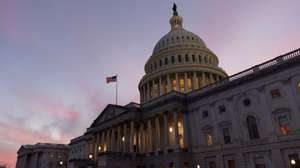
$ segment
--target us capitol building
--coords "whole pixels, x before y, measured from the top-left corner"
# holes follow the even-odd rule
[[[124,106],[109,104],[100,114],[82,136],[72,139],[69,145],[68,168],[300,168],[300,64],[300,50],[296,50],[280,56],[259,65],[254,66],[237,74],[230,76],[220,67],[218,57],[210,50],[199,36],[183,28],[183,19],[178,14],[176,4],[173,8],[173,15],[170,20],[171,30],[157,42],[151,55],[145,65],[145,74],[139,84],[140,98],[141,104],[131,102]]]

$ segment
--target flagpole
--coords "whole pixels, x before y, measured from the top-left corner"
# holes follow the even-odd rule
[[[116,75],[116,98],[115,96],[116,105],[118,105],[118,75]]]

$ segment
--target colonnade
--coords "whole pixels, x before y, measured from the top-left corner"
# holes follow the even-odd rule
[[[152,98],[160,96],[165,94],[171,91],[171,90],[175,90],[184,93],[191,92],[189,91],[195,90],[222,79],[223,78],[219,75],[209,72],[199,72],[193,71],[195,72],[180,72],[166,75],[158,77],[148,81],[142,86],[140,91],[141,93],[141,101],[144,102]]]
[[[175,150],[188,147],[187,122],[187,118],[186,113],[175,110],[171,112],[169,111],[158,114],[154,117],[141,121],[130,121],[118,124],[107,129],[95,133],[89,142],[89,157],[96,160],[99,153],[108,152],[138,153],[143,154],[153,154],[161,152],[169,152],[170,149]]]

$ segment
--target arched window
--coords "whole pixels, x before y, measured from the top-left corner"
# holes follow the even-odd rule
[[[165,61],[165,65],[169,64],[168,63],[168,58],[166,56]]]
[[[171,58],[172,65],[175,61],[175,59],[173,55]]]
[[[247,125],[248,129],[249,137],[251,140],[254,139],[259,139],[259,134],[257,124],[256,118],[253,116],[248,116],[247,119]]]
[[[181,55],[178,55],[178,62],[181,62]]]

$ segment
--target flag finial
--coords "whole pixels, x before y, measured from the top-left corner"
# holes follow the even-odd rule
[[[177,7],[176,3],[174,1],[173,5],[173,9],[172,7],[173,11],[173,15],[175,16],[178,16]]]

